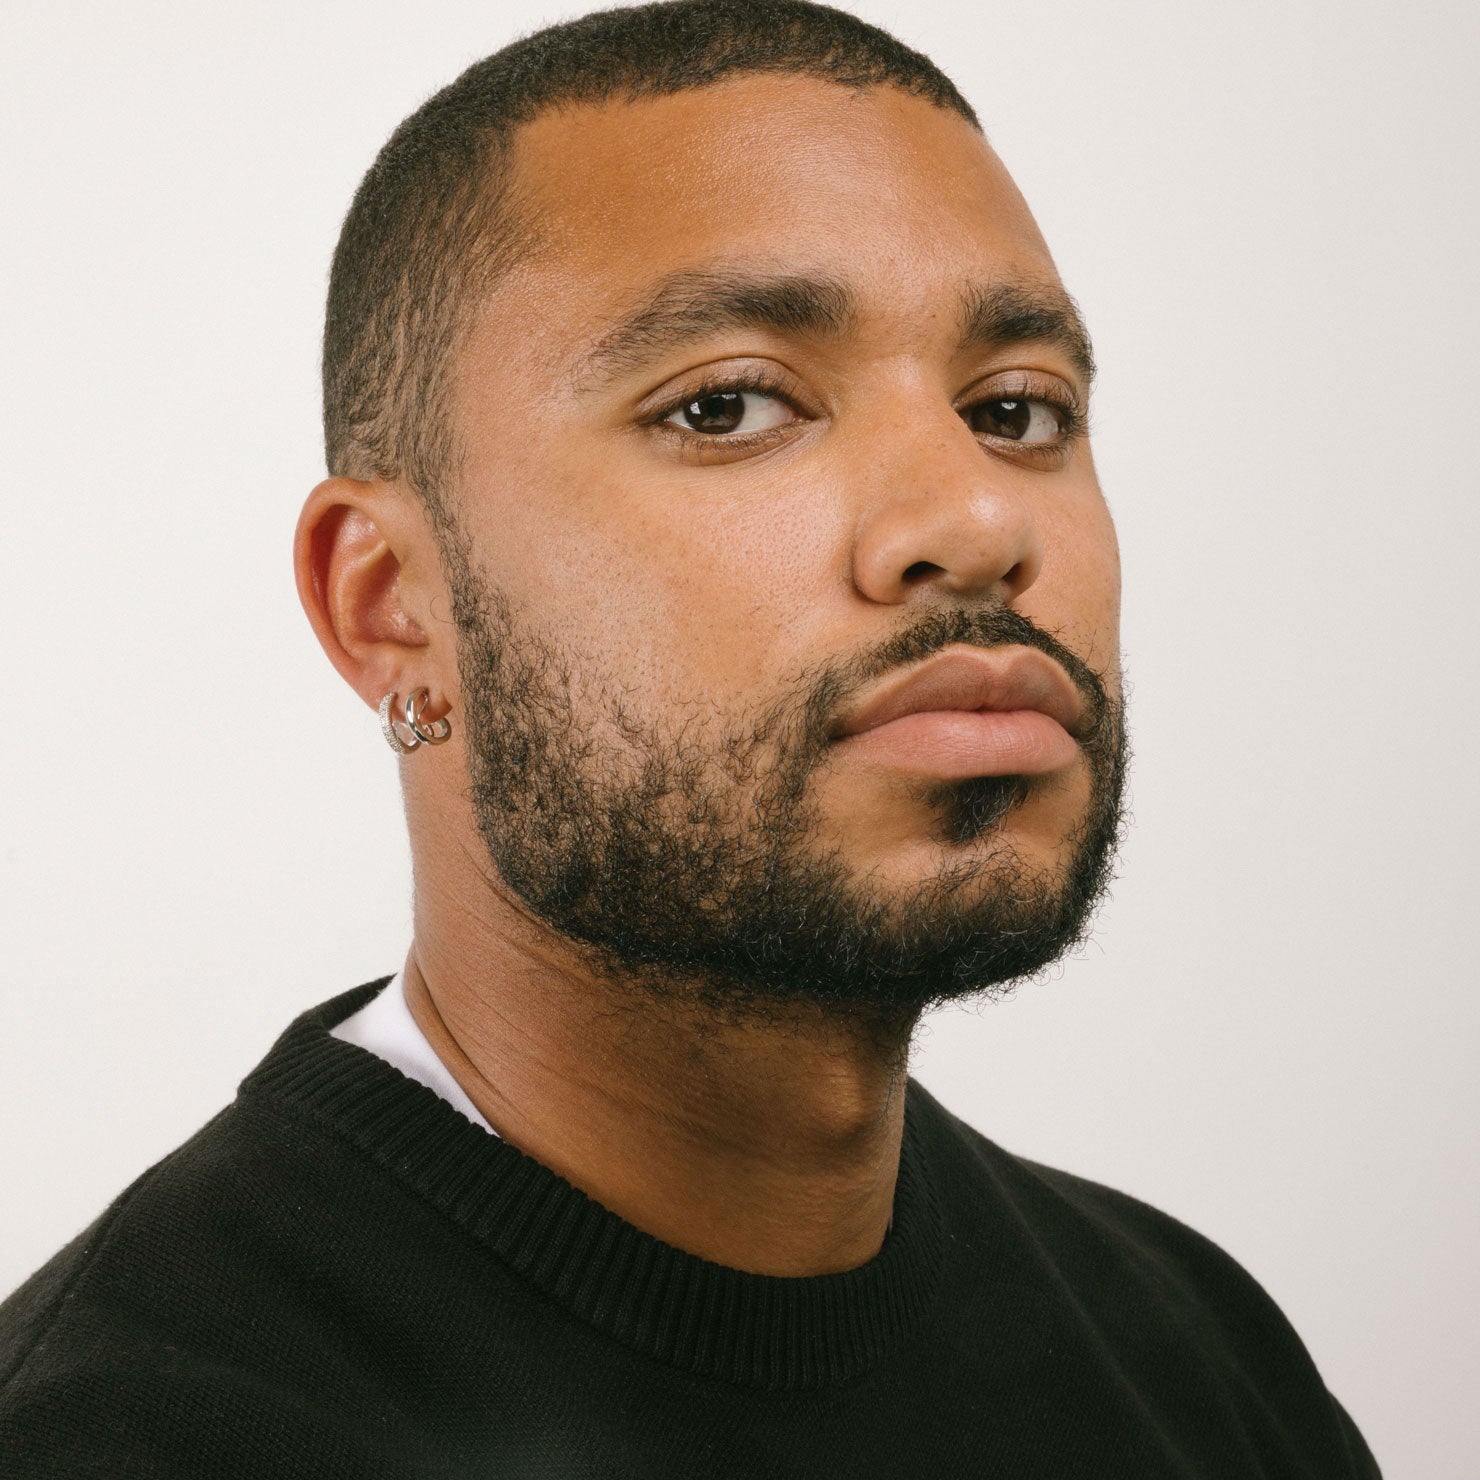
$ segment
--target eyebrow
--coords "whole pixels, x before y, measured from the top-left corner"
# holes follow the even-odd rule
[[[580,359],[576,374],[584,389],[595,388],[675,350],[730,329],[751,328],[816,339],[842,338],[854,327],[859,315],[856,295],[844,282],[822,276],[730,270],[686,270],[667,275],[645,301],[607,330]],[[968,285],[960,297],[960,349],[993,349],[1010,342],[1050,343],[1066,353],[1087,386],[1096,373],[1090,341],[1072,297],[1056,285],[1011,280]]]
[[[1074,300],[1065,290],[1054,284],[1007,281],[998,283],[969,285],[962,298],[962,348],[992,349],[1008,343],[1036,343],[1053,345],[1065,353],[1088,388],[1095,378],[1096,366],[1090,338]]]
[[[643,366],[667,352],[729,329],[765,329],[817,339],[840,337],[850,329],[857,313],[853,294],[845,285],[825,277],[747,272],[685,270],[666,276],[646,301],[608,330],[580,360],[580,379],[602,384]]]

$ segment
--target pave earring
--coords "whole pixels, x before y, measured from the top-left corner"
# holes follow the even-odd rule
[[[408,695],[403,708],[403,718],[392,718],[392,710],[397,698],[395,691],[388,692],[381,701],[378,712],[382,733],[388,745],[398,754],[406,754],[423,744],[434,745],[442,743],[449,738],[451,731],[450,721],[447,717],[434,721],[423,720],[423,713],[429,701],[429,690],[420,687]]]

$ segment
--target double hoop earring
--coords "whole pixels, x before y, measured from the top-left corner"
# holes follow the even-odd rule
[[[429,701],[429,690],[421,687],[408,695],[403,708],[403,718],[394,718],[391,711],[398,697],[393,690],[383,697],[378,710],[382,734],[390,748],[399,755],[408,753],[423,744],[436,745],[445,742],[451,734],[450,720],[445,717],[436,721],[425,721],[422,716]]]

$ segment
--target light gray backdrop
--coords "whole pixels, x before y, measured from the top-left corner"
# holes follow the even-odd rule
[[[1097,453],[1125,546],[1127,663],[1134,683],[1135,831],[1095,943],[1050,980],[991,1010],[942,1013],[923,1038],[915,1070],[946,1102],[1007,1147],[1130,1190],[1193,1223],[1241,1258],[1284,1307],[1393,1477],[1469,1480],[1480,1452],[1477,1274],[1475,867],[1477,456],[1477,14],[1471,0],[1241,0],[1237,3],[865,1],[860,7],[951,70],[1026,192],[1100,346]],[[327,260],[354,184],[395,122],[468,62],[567,8],[398,0],[224,4],[9,2],[0,57],[0,388],[4,626],[3,990],[0,994],[0,1292],[21,1280],[141,1170],[205,1121],[299,1010],[399,964],[406,942],[408,871],[392,760],[367,713],[322,659],[293,596],[288,543],[299,500],[321,474],[315,365]]]

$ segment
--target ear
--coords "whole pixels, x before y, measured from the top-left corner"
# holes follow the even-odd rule
[[[372,709],[391,689],[404,693],[422,686],[432,688],[435,703],[442,695],[437,675],[445,655],[433,651],[433,631],[440,646],[445,625],[429,621],[435,583],[440,583],[440,567],[428,524],[417,500],[407,492],[386,483],[331,477],[314,488],[307,498],[295,531],[294,562],[298,595],[321,646],[338,672]]]

